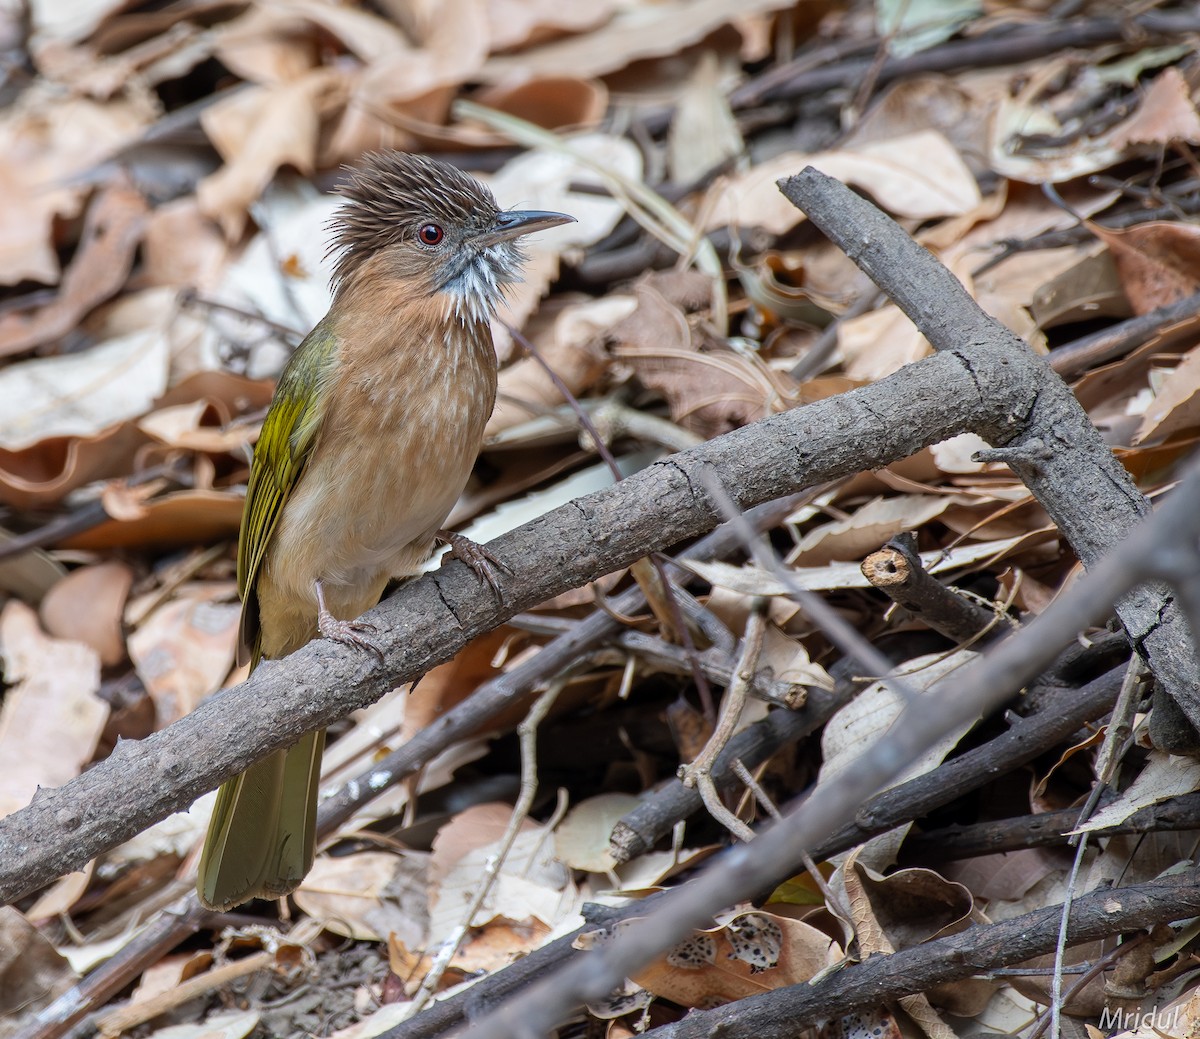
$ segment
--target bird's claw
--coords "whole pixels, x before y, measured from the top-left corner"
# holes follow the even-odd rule
[[[372,652],[382,663],[386,656],[381,646],[368,636],[378,634],[378,628],[373,624],[362,621],[350,621],[337,619],[326,611],[320,611],[318,618],[318,630],[323,637],[349,647]]]
[[[475,574],[481,584],[486,583],[500,602],[504,600],[503,592],[498,582],[497,571],[512,573],[511,569],[484,546],[459,533],[445,530],[437,533],[437,538],[450,546],[446,559],[455,558],[467,565]]]

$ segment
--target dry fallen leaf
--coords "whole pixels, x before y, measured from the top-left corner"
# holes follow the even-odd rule
[[[618,5],[611,0],[597,0],[584,4],[565,4],[560,0],[488,0],[486,7],[491,51],[496,53],[514,50],[567,34],[582,33],[603,24],[612,16]]]
[[[1184,430],[1200,425],[1200,350],[1191,349],[1176,367],[1167,372],[1157,387],[1154,398],[1144,413],[1133,443],[1140,444],[1153,440],[1160,440]]]
[[[806,923],[764,911],[743,911],[732,914],[726,923],[710,929],[696,931],[667,954],[636,973],[632,980],[655,994],[686,1007],[708,1008],[786,986],[807,982],[840,958],[840,950],[827,934]]]
[[[1183,223],[1153,221],[1122,230],[1110,230],[1091,222],[1086,225],[1108,246],[1126,294],[1136,314],[1142,314],[1177,302],[1200,290],[1200,276],[1196,273],[1200,262],[1200,227]]]
[[[1165,69],[1149,84],[1134,115],[1116,126],[1109,138],[1111,146],[1121,151],[1137,144],[1159,146],[1174,142],[1200,145],[1200,116],[1192,99],[1189,85],[1179,68],[1172,66]]]
[[[0,775],[0,818],[29,804],[39,787],[57,787],[76,777],[93,755],[109,713],[108,705],[98,697],[100,668],[97,652],[81,643],[49,638],[41,631],[35,611],[13,599],[0,612],[0,644],[6,681],[12,684],[0,708],[0,759],[6,764]]]
[[[159,725],[164,726],[190,712],[206,696],[220,688],[234,663],[240,605],[236,602],[236,587],[230,582],[193,582],[178,589],[173,598],[144,618],[128,639],[128,651],[138,675],[154,700]]]
[[[402,929],[401,939],[409,946],[420,944],[424,938],[424,856],[414,853],[399,856],[396,852],[366,851],[344,856],[320,856],[293,896],[301,909],[323,925],[324,929],[356,940],[383,941],[390,930]],[[415,882],[405,886],[404,919],[397,919],[395,903],[389,911],[387,901],[397,902],[392,883],[403,874]],[[408,873],[413,867],[419,871],[419,877]]]
[[[0,907],[0,1017],[4,1018],[6,1034],[14,1034],[24,1026],[31,1026],[39,1011],[43,1010],[77,981],[78,977],[65,959],[56,952],[51,942],[28,922],[14,906]]]
[[[89,208],[81,240],[75,255],[63,278],[59,293],[49,305],[29,313],[12,310],[0,317],[0,356],[20,353],[61,338],[70,332],[91,309],[112,296],[124,286],[132,266],[136,250],[146,227],[148,208],[142,195],[126,184],[117,182],[102,192]]]
[[[923,131],[906,136],[866,143],[856,148],[809,154],[793,152],[782,154],[714,187],[716,199],[708,213],[707,229],[724,226],[761,227],[773,234],[783,234],[806,218],[779,190],[777,181],[795,174],[810,165],[828,175],[868,192],[883,208],[897,216],[921,219],[961,215],[977,206],[981,199],[975,178],[952,145],[937,131]]]
[[[676,53],[688,45],[697,42],[722,25],[744,20],[750,16],[792,6],[791,0],[658,0],[651,4],[621,4],[606,23],[590,32],[557,40],[510,55],[493,55],[480,71],[481,78],[489,83],[519,76],[571,75],[598,76],[623,68],[637,59]]]
[[[122,623],[123,611],[134,577],[132,569],[123,561],[109,560],[96,564],[78,568],[59,581],[47,594],[40,605],[41,618],[47,632],[53,637],[81,642],[95,649],[102,667],[113,666],[123,661],[126,655]],[[80,609],[81,603],[87,603],[87,609]]]
[[[197,197],[201,210],[219,223],[228,239],[234,240],[241,235],[249,206],[257,200],[279,167],[289,164],[303,173],[311,173],[315,167],[321,109],[345,87],[342,72],[333,68],[317,68],[300,79],[271,87],[250,87],[206,108],[200,117],[204,128],[225,161],[225,166],[198,184]]]

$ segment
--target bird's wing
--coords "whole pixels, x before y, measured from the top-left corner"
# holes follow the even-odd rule
[[[322,421],[329,379],[337,356],[337,338],[327,317],[313,329],[293,354],[281,375],[254,451],[238,543],[237,572],[238,589],[243,602],[238,651],[239,663],[258,663],[259,614],[255,586],[260,567],[282,511],[295,488],[313,448]]]

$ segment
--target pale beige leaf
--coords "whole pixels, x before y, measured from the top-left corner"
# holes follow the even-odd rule
[[[477,892],[485,869],[499,851],[499,843],[512,812],[509,805],[480,805],[459,814],[441,830],[434,843],[430,875],[430,944],[444,940],[465,922],[465,911]],[[498,918],[517,923],[534,919],[551,928],[576,909],[579,895],[567,869],[553,857],[553,840],[545,829],[526,820],[501,865],[488,895],[472,919],[472,926],[480,927]]]
[[[615,294],[565,307],[556,319],[548,336],[539,337],[536,345],[542,358],[573,394],[580,396],[606,371],[606,359],[598,341],[598,335],[635,311],[638,302],[631,296]],[[505,431],[563,403],[562,392],[536,358],[525,356],[504,368],[500,373],[496,408],[487,425],[486,437],[493,440]]]
[[[69,41],[84,39],[110,14],[126,6],[125,0],[30,0],[28,5],[33,26],[40,38]]]
[[[143,130],[158,113],[144,103],[125,96],[106,103],[74,95],[55,84],[39,79],[29,86],[0,116],[0,229],[0,283],[15,284],[27,279],[48,283],[56,282],[59,268],[52,228],[56,217],[72,218],[78,211],[85,188],[62,186],[93,164],[104,159]]]
[[[824,667],[810,659],[808,651],[803,643],[791,637],[773,625],[768,625],[764,637],[758,664],[760,668],[770,668],[775,680],[801,686],[822,688],[831,691],[834,687],[833,679]]]
[[[343,74],[336,68],[319,68],[294,81],[270,87],[252,87],[204,109],[200,117],[204,130],[227,163],[220,170],[200,182],[196,193],[202,211],[217,221],[230,241],[241,235],[249,205],[256,201],[279,168],[287,163],[303,173],[311,173],[315,165],[322,104],[326,96],[343,88]]]
[[[0,613],[0,650],[5,678],[11,685],[0,708],[0,761],[6,763],[0,773],[0,817],[29,804],[39,787],[57,787],[76,777],[93,755],[109,713],[108,705],[98,697],[100,669],[96,651],[80,643],[51,639],[41,631],[35,611],[15,600],[8,602]]]
[[[146,226],[147,204],[142,195],[122,180],[118,180],[92,201],[87,210],[82,236],[56,296],[46,305],[28,310],[14,309],[0,315],[0,355],[18,354],[63,338],[76,329],[80,321],[98,305],[114,296],[125,284],[133,264],[136,250]]]
[[[705,224],[710,229],[728,225],[761,227],[774,234],[782,234],[804,220],[804,214],[789,202],[776,185],[779,180],[796,174],[809,165],[846,183],[869,192],[883,208],[897,216],[926,219],[964,214],[978,205],[981,199],[976,181],[953,146],[939,132],[928,130],[905,136],[865,143],[857,148],[809,154],[794,152],[784,153],[714,188],[718,195]]]
[[[392,852],[368,851],[345,856],[319,856],[302,884],[293,895],[299,907],[333,933],[357,940],[382,941],[386,936],[378,933],[367,917],[381,910],[385,891],[402,863],[400,857]]]
[[[34,359],[10,365],[0,371],[0,398],[8,402],[0,418],[0,447],[16,451],[53,436],[89,436],[123,420],[144,413],[166,389],[170,346],[158,327],[115,338],[80,353]]]
[[[929,450],[939,470],[948,474],[964,474],[981,472],[987,463],[976,461],[973,456],[977,452],[990,447],[978,434],[965,433],[931,446]]]
[[[411,1012],[407,1002],[401,1001],[382,1005],[375,1010],[361,1017],[355,1022],[331,1033],[327,1039],[371,1039],[398,1026],[409,1017]]]
[[[570,868],[605,874],[617,866],[609,847],[609,835],[616,823],[640,802],[635,795],[611,792],[584,799],[573,807],[555,830],[554,845],[558,859]]]
[[[66,575],[66,568],[49,553],[41,549],[33,549],[11,554],[0,560],[0,590],[11,594],[32,604],[39,603],[48,591]],[[12,542],[17,536],[0,527],[0,549]]]
[[[514,55],[492,56],[480,72],[484,81],[500,81],[518,75],[570,75],[597,76],[620,69],[640,58],[673,54],[700,40],[719,27],[758,13],[773,11],[792,6],[793,0],[658,0],[654,3],[623,4],[606,24],[588,33],[553,41]]]
[[[306,179],[281,175],[261,199],[258,212],[270,232],[257,234],[225,271],[217,296],[221,301],[250,310],[297,332],[297,341],[324,316],[332,302],[330,287],[332,264],[327,252],[327,226],[342,202],[336,195],[318,192]],[[249,374],[256,377],[275,376],[288,355],[285,347],[257,349]]]
[[[261,1017],[257,1010],[233,1010],[214,1013],[197,1022],[166,1026],[148,1034],[146,1039],[243,1039],[255,1029]]]
[[[564,3],[560,0],[488,0],[487,7],[490,47],[493,53],[509,51],[563,35],[583,32],[601,25],[611,17],[618,6],[613,0],[591,0],[585,3]]]
[[[789,556],[789,561],[800,567],[817,567],[833,561],[860,560],[899,533],[919,528],[945,511],[953,502],[952,498],[942,495],[896,495],[885,498],[877,498],[860,507],[848,518],[823,524],[809,531]]]
[[[1168,799],[1191,793],[1200,788],[1200,763],[1194,759],[1151,750],[1148,755],[1146,762],[1129,787],[1113,802],[1095,811],[1085,824],[1071,832],[1087,833],[1121,823],[1136,811]]]
[[[1173,433],[1200,425],[1200,350],[1191,349],[1176,367],[1167,372],[1158,385],[1153,399],[1144,414],[1134,440],[1134,445],[1153,440],[1162,440]]]
[[[1163,146],[1175,142],[1200,145],[1200,116],[1193,101],[1188,83],[1178,67],[1172,66],[1165,69],[1155,77],[1146,90],[1135,113],[1116,127],[1110,138],[1110,144],[1116,149],[1124,149],[1134,145]]]
[[[869,382],[877,380],[932,352],[932,348],[910,319],[893,304],[888,303],[868,313],[844,320],[838,324],[837,337],[844,370],[849,377]]]
[[[85,893],[91,881],[95,865],[94,859],[82,869],[66,874],[41,892],[34,904],[25,911],[26,919],[36,924],[59,917],[59,915],[69,913],[71,909]]]
[[[678,563],[713,584],[742,594],[772,596],[786,594],[787,588],[774,574],[752,565],[736,565],[719,562],[704,562],[680,559]],[[922,562],[930,573],[941,573],[994,557],[1000,557],[1026,540],[1025,535],[992,541],[959,545],[949,550],[921,553]],[[868,588],[871,584],[862,573],[859,562],[830,563],[822,567],[792,569],[789,576],[797,586],[813,591],[847,588]]]
[[[181,587],[172,599],[154,610],[128,638],[128,651],[139,677],[154,700],[159,724],[166,725],[191,711],[203,698],[221,687],[234,662],[240,606],[232,582],[197,582]]]
[[[840,773],[855,766],[870,745],[889,729],[903,710],[903,702],[881,683],[876,681],[831,718],[822,733],[822,762],[819,782],[834,782]],[[974,660],[978,654],[964,649],[949,654],[924,656],[911,660],[895,670],[911,690],[923,695],[938,681]],[[937,765],[973,725],[973,721],[964,724],[934,745],[906,768],[889,786],[893,786],[928,771]]]
[[[806,983],[841,957],[839,948],[827,934],[807,923],[765,911],[740,911],[733,913],[718,926],[693,933],[664,956],[634,974],[632,980],[657,995],[687,1007],[703,1007],[756,995],[785,986]]]

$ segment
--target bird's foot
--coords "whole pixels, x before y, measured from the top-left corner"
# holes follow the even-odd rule
[[[448,545],[450,549],[446,558],[456,558],[465,563],[475,574],[481,584],[486,583],[499,601],[503,602],[504,596],[498,582],[498,572],[511,573],[510,568],[490,552],[486,547],[454,531],[443,530],[436,533],[436,537]]]
[[[318,630],[321,636],[349,647],[372,652],[382,663],[385,658],[384,650],[376,641],[369,637],[378,633],[378,628],[370,623],[356,620],[352,621],[335,618],[326,607],[320,581],[316,582],[316,594],[318,605]]]

